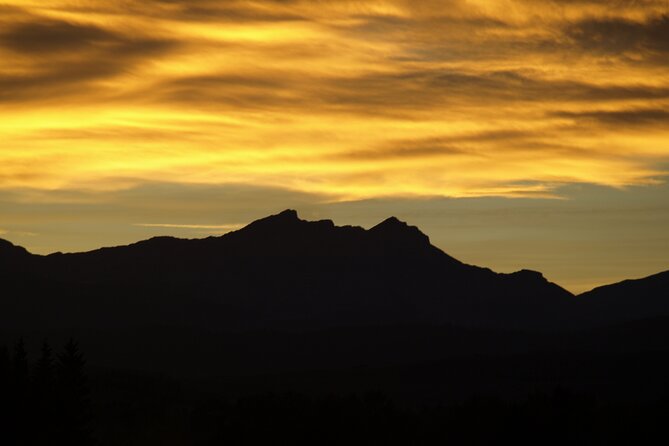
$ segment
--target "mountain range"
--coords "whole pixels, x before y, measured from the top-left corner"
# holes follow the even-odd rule
[[[38,255],[0,239],[0,277],[4,290],[0,305],[0,325],[6,329],[49,328],[102,328],[165,326],[204,329],[212,331],[308,330],[338,327],[416,325],[535,331],[581,329],[669,315],[669,271],[642,279],[605,286],[577,296],[544,278],[540,272],[523,270],[510,274],[496,273],[489,269],[462,263],[429,243],[429,238],[418,229],[392,217],[367,230],[352,226],[335,226],[331,220],[304,221],[292,209],[255,221],[239,230],[217,237],[188,240],[162,236],[125,246],[105,248],[83,253]]]
[[[139,399],[163,401],[150,390],[166,376],[189,388],[188,395],[252,395],[262,392],[350,393],[378,389],[398,398],[419,402],[464,400],[479,395],[522,397],[536,390],[549,391],[557,383],[579,392],[595,392],[605,398],[652,398],[664,389],[669,368],[669,272],[599,288],[576,296],[531,270],[505,274],[460,262],[434,246],[420,230],[392,217],[369,229],[301,219],[289,209],[222,236],[188,240],[161,236],[129,245],[81,253],[36,255],[6,241],[0,241],[0,347],[25,339],[29,351],[36,352],[45,338],[56,347],[74,336],[85,353],[98,401],[111,401],[123,408]]]

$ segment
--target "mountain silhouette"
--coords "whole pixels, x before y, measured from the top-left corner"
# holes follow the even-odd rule
[[[129,245],[71,254],[34,255],[6,241],[0,241],[0,273],[6,292],[0,303],[0,318],[5,327],[104,327],[160,325],[238,331],[261,329],[322,329],[327,327],[419,324],[519,330],[557,330],[669,315],[669,305],[664,297],[669,281],[669,273],[600,288],[577,297],[546,279],[539,272],[523,270],[510,274],[499,274],[488,269],[462,263],[430,244],[429,238],[418,229],[392,217],[367,230],[353,226],[336,226],[331,220],[303,221],[293,209],[252,222],[239,230],[217,237],[189,240],[170,237],[157,237]]]
[[[617,283],[599,287],[578,296],[583,300],[589,314],[588,316],[590,320],[608,321],[625,319],[632,320],[639,320],[669,315],[669,270],[645,278],[633,280],[627,280]]]
[[[509,390],[519,382],[549,381],[571,375],[588,387],[590,376],[609,376],[611,368],[622,367],[617,385],[627,382],[626,372],[643,352],[666,351],[669,272],[599,288],[576,297],[538,273],[527,269],[506,275],[461,262],[431,244],[429,238],[417,228],[391,217],[371,228],[335,225],[330,220],[304,221],[291,209],[221,236],[190,240],[159,236],[132,244],[80,253],[35,255],[6,241],[0,241],[0,345],[23,337],[38,343],[47,338],[61,344],[72,336],[80,339],[92,365],[175,375],[199,379],[227,376],[242,379],[228,382],[231,388],[261,389],[264,373],[276,377],[275,384],[284,383],[285,374],[300,372],[289,380],[299,388],[305,382],[321,390],[330,388],[314,370],[326,371],[333,383],[345,376],[351,386],[396,382],[400,391],[427,396],[444,386],[443,374],[459,375],[458,381],[449,381],[447,393],[472,394],[487,389],[504,374]],[[657,366],[653,355],[643,358],[659,371],[669,370],[669,356]],[[360,366],[379,368],[371,376],[357,371]],[[314,373],[305,381],[300,373]]]
[[[150,324],[205,327],[213,330],[284,329],[406,324],[456,325],[469,327],[522,328],[558,328],[568,324],[575,297],[537,272],[524,270],[511,274],[498,274],[488,269],[464,264],[430,244],[429,238],[418,229],[392,217],[367,230],[360,227],[336,226],[329,219],[311,222],[300,219],[293,209],[255,221],[241,229],[222,236],[191,240],[157,237],[130,245],[72,254],[33,255],[7,242],[0,244],[0,258],[5,263],[1,275],[11,297],[2,300],[2,321],[9,326],[36,323],[49,326],[109,327]]]

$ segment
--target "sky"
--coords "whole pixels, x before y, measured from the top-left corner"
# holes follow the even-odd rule
[[[386,0],[380,1],[220,0],[0,0],[0,236],[38,253],[79,251],[132,242],[155,235],[194,237],[223,234],[255,219],[291,207],[304,218],[332,218],[336,223],[371,226],[392,214],[420,227],[436,245],[461,260],[506,272],[531,267],[574,292],[627,278],[640,277],[669,269],[669,10],[669,0]]]

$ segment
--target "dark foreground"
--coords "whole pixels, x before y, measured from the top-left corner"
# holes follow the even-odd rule
[[[516,444],[605,444],[620,443],[645,444],[665,438],[669,401],[666,383],[669,373],[669,351],[593,354],[566,352],[465,356],[407,365],[363,366],[340,369],[291,371],[199,378],[183,376],[176,378],[152,372],[128,371],[86,364],[85,357],[76,343],[69,343],[60,351],[38,350],[18,344],[2,360],[2,412],[4,445],[54,444],[147,445],[363,444],[368,445],[476,444],[487,445],[509,440]]]
[[[669,272],[601,287],[577,297],[532,270],[503,274],[461,262],[435,247],[421,231],[392,217],[369,229],[301,220],[292,210],[258,220],[225,236],[194,240],[159,237],[130,245],[74,254],[36,255],[0,239],[0,344],[10,347],[0,358],[1,445],[88,445],[401,444],[561,444],[645,444],[665,440],[664,424],[669,412]],[[55,349],[40,348],[45,338]]]

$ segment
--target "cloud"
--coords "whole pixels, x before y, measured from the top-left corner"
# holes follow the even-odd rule
[[[0,36],[0,44],[7,48],[17,52],[36,53],[67,51],[75,51],[93,45],[98,45],[117,41],[119,39],[114,34],[97,27],[85,25],[76,25],[68,22],[52,20],[50,21],[22,23],[3,32]]]
[[[644,53],[648,52],[663,54],[669,52],[669,13],[652,17],[644,21],[638,21],[622,18],[590,18],[575,23],[567,28],[567,35],[577,43],[581,48],[591,51],[612,54],[617,54],[629,52]]]
[[[579,112],[556,112],[552,115],[559,117],[572,119],[578,122],[587,121],[593,121],[604,125],[613,126],[649,126],[660,125],[669,123],[669,113],[666,109],[652,108],[642,108],[640,109],[627,109],[610,111],[606,110],[587,111]]]
[[[136,223],[135,226],[145,227],[152,228],[164,228],[187,229],[197,229],[216,230],[229,231],[241,228],[244,224],[235,224],[213,225],[191,224],[184,224],[162,223]]]
[[[386,107],[390,109],[458,105],[465,101],[470,106],[485,106],[493,103],[506,102],[561,102],[572,101],[581,102],[641,99],[663,99],[669,97],[669,87],[651,85],[619,83],[590,83],[579,80],[545,78],[537,72],[497,71],[478,73],[448,69],[435,69],[431,70],[418,70],[393,74],[372,75],[343,79],[331,79],[320,95],[332,104]]]
[[[605,102],[627,100],[657,100],[669,98],[669,86],[620,83],[601,84],[574,80],[546,79],[532,72],[498,71],[479,73],[449,69],[423,69],[392,73],[365,73],[355,76],[299,76],[292,73],[274,72],[259,76],[255,73],[234,75],[223,73],[217,75],[178,78],[156,85],[150,92],[159,103],[171,103],[212,109],[273,110],[289,112],[351,113],[380,116],[410,117],[412,113],[423,115],[436,108],[442,110],[461,106],[482,108],[497,104],[509,105],[515,103]]]
[[[0,147],[0,187],[73,188],[120,191],[132,184],[171,181],[192,184],[243,183],[315,193],[337,199],[382,196],[487,195],[549,193],[554,182],[589,182],[617,187],[651,182],[666,170],[666,104],[669,99],[669,84],[662,71],[666,53],[667,5],[660,1],[606,2],[598,0],[508,0],[346,1],[266,0],[262,1],[152,0],[141,2],[88,0],[84,2],[46,0],[40,8],[15,0],[9,0],[0,13],[0,113],[4,147]],[[195,224],[166,218],[133,220]]]
[[[94,82],[126,74],[137,65],[157,56],[163,55],[176,47],[175,40],[145,36],[124,35],[95,26],[31,16],[29,21],[23,21],[13,26],[9,26],[0,33],[0,50],[9,51],[9,61],[13,57],[26,68],[20,73],[0,72],[0,102],[37,101],[49,101],[67,96],[82,97],[88,95],[90,99],[99,100],[101,95],[95,94],[91,97]]]
[[[301,15],[288,12],[289,11],[277,11],[270,8],[256,7],[249,3],[236,2],[166,2],[172,5],[178,4],[178,8],[175,8],[166,15],[172,16],[180,20],[185,20],[205,22],[219,22],[224,21],[236,23],[243,22],[286,22],[299,21],[304,19]]]
[[[337,153],[334,158],[342,160],[371,161],[398,160],[406,160],[447,156],[468,155],[467,151],[461,148],[455,146],[447,140],[439,138],[425,138],[416,140],[415,139],[403,140],[388,143],[375,149],[369,149]]]
[[[148,0],[141,2],[131,2],[120,0],[111,0],[104,2],[92,2],[88,4],[76,5],[69,4],[66,8],[69,12],[88,13],[103,13],[119,16],[142,17],[150,19],[211,23],[218,22],[239,23],[290,22],[304,19],[301,14],[295,12],[299,2],[286,1],[282,0],[276,1],[268,0],[258,1],[236,0],[215,1],[211,0]]]

